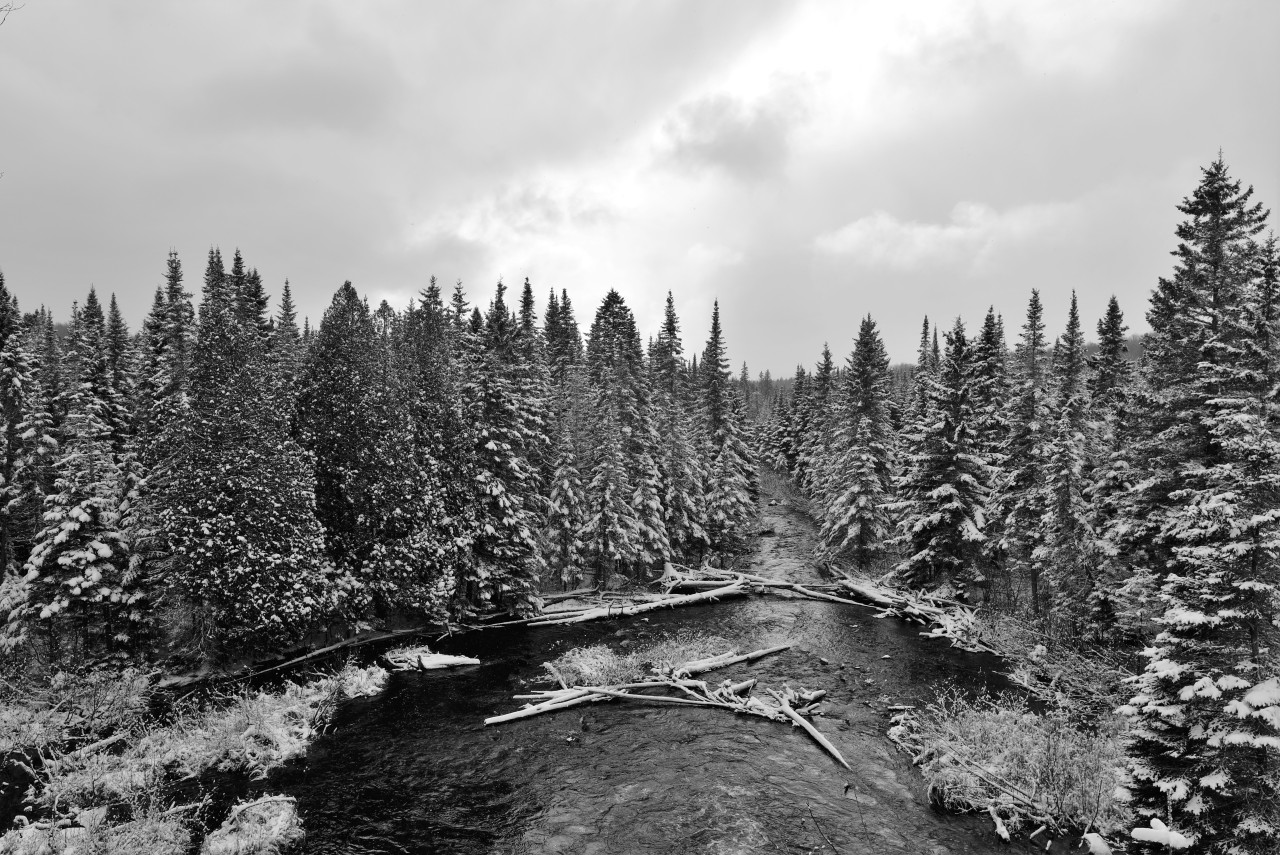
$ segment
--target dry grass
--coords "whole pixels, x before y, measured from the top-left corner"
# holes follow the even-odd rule
[[[669,672],[677,665],[696,660],[708,658],[731,649],[729,642],[718,636],[682,631],[673,636],[669,636],[626,653],[618,653],[603,645],[575,648],[543,666],[552,681],[562,678],[568,686],[609,686],[641,681],[651,674]]]
[[[243,773],[257,780],[290,760],[304,755],[308,746],[328,724],[338,703],[345,698],[377,692],[386,680],[387,672],[375,665],[365,669],[349,665],[340,672],[305,684],[289,684],[280,692],[248,692],[224,698],[214,705],[182,711],[170,725],[148,728],[133,720],[125,732],[130,737],[110,746],[110,750],[52,752],[40,772],[42,783],[32,800],[51,816],[77,823],[85,829],[69,836],[93,834],[93,840],[118,835],[151,836],[157,841],[171,837],[178,841],[182,817],[165,816],[173,783],[215,771]],[[170,851],[160,844],[135,848],[85,847],[55,828],[28,828],[0,836],[0,852],[43,852],[36,844],[43,839],[52,852],[60,852],[75,844],[80,852]],[[100,821],[84,823],[109,806],[129,822],[107,826]],[[14,733],[9,738],[24,738],[24,734]]]
[[[237,804],[226,823],[207,837],[201,849],[201,855],[275,855],[292,850],[303,841],[304,834],[293,797],[266,796],[252,802]]]
[[[1126,804],[1115,799],[1116,788],[1124,782],[1121,721],[1113,718],[1101,722],[1096,731],[1086,732],[1073,727],[1063,710],[1043,715],[1031,711],[1022,699],[1007,696],[971,702],[953,691],[915,716],[906,716],[891,732],[891,737],[914,750],[933,800],[949,809],[964,812],[995,808],[1012,831],[1027,822],[1044,823],[1063,829],[1111,831],[1121,828],[1128,818]]]
[[[191,851],[191,833],[178,816],[165,816],[157,810],[133,821],[117,824],[105,823],[106,808],[80,812],[75,818],[76,825],[64,827],[25,826],[0,837],[0,851],[10,855],[112,855],[116,853],[146,853],[150,855],[183,855]]]

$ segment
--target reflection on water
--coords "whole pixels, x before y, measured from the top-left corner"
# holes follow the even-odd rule
[[[948,680],[977,690],[988,684],[994,659],[959,653],[897,621],[873,619],[871,611],[814,601],[754,598],[615,621],[469,634],[441,643],[441,651],[478,656],[484,665],[453,672],[395,675],[382,695],[349,703],[303,764],[288,767],[270,786],[297,796],[308,835],[308,853],[831,853],[822,833],[843,853],[1007,853],[984,819],[948,817],[932,809],[908,760],[883,737],[888,705],[928,702]],[[485,728],[483,718],[519,707],[510,697],[539,681],[541,663],[570,647],[602,642],[622,648],[683,628],[723,635],[744,650],[791,641],[791,651],[713,673],[710,680],[760,678],[760,686],[822,688],[830,693],[816,725],[844,754],[854,772],[844,770],[796,728],[716,710],[605,703]],[[771,508],[781,538],[767,546],[757,563],[770,574],[813,579],[789,540],[804,540],[806,522],[796,514]]]

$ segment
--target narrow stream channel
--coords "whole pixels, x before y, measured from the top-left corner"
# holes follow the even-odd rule
[[[395,674],[380,696],[351,702],[339,713],[332,733],[314,744],[306,760],[273,777],[269,788],[296,796],[307,832],[306,852],[360,855],[376,853],[667,853],[1009,853],[985,817],[948,817],[930,806],[920,776],[884,737],[889,705],[929,702],[950,682],[974,690],[1002,687],[993,657],[961,653],[899,621],[875,619],[871,610],[807,600],[754,597],[624,619],[571,626],[476,632],[440,643],[441,651],[478,656],[485,664],[454,672]],[[854,771],[846,772],[796,728],[714,710],[605,703],[485,728],[483,718],[521,706],[510,697],[539,683],[541,663],[572,647],[602,643],[621,649],[683,629],[723,635],[742,651],[791,641],[791,651],[714,673],[711,679],[758,677],[762,686],[827,689],[829,699],[815,724],[846,756]],[[819,578],[809,564],[813,526],[805,515],[780,499],[764,507],[762,525],[777,535],[762,538],[753,571],[803,582]]]

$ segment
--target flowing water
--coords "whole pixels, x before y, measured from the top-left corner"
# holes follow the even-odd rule
[[[754,597],[573,626],[489,630],[444,640],[439,650],[477,656],[485,664],[454,672],[396,673],[380,696],[351,702],[341,710],[332,732],[312,746],[307,760],[273,777],[269,787],[296,796],[307,832],[307,853],[754,853],[1008,853],[985,817],[948,817],[930,806],[921,777],[884,737],[890,705],[928,703],[950,682],[974,690],[1000,685],[993,657],[961,653],[899,621],[873,618],[873,610],[808,600]],[[742,651],[791,642],[786,652],[707,675],[709,680],[759,678],[759,687],[826,689],[830,694],[814,724],[843,754],[854,770],[845,771],[796,727],[711,709],[607,702],[485,728],[483,718],[520,707],[510,696],[540,685],[540,664],[575,646],[602,643],[622,650],[684,629],[721,635]],[[810,557],[813,524],[781,497],[764,508],[763,526],[777,533],[762,538],[751,571],[798,581],[818,581]]]

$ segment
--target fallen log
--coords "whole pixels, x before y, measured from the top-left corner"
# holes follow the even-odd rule
[[[396,671],[420,670],[420,671],[444,669],[468,665],[479,665],[481,660],[471,657],[434,653],[425,646],[420,647],[404,648],[389,651],[382,656]]]
[[[577,623],[613,617],[631,616],[663,608],[682,606],[703,602],[713,601],[726,597],[742,595],[746,593],[744,586],[738,582],[712,590],[693,594],[672,596],[646,603],[594,608],[573,616],[560,618],[542,618],[529,621],[530,626],[545,626]]]
[[[673,669],[672,677],[689,676],[699,673],[703,673],[743,662],[753,661],[778,652],[789,649],[792,645],[787,643],[739,655],[727,655],[686,663]]]
[[[785,699],[779,698],[781,712],[794,723],[803,729],[823,748],[827,751],[842,765],[848,770],[852,771],[850,766],[837,749],[815,728],[790,706]]]
[[[686,705],[711,706],[729,709],[735,709],[731,704],[705,699],[699,700],[658,695],[635,694],[602,687],[590,687],[590,691],[594,694],[603,695],[614,698]]]

